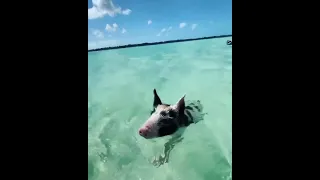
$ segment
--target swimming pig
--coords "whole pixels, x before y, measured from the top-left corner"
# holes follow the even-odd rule
[[[162,137],[167,136],[172,136],[166,144],[165,142],[164,156],[160,156],[159,159],[155,159],[153,163],[158,166],[164,163],[168,162],[169,154],[173,148],[175,144],[179,142],[183,139],[182,135],[187,127],[194,122],[194,124],[204,119],[203,118],[203,108],[199,100],[195,101],[189,101],[185,102],[185,95],[180,98],[176,103],[171,105],[163,103],[157,93],[156,89],[152,91],[154,92],[153,110],[151,111],[151,115],[138,131],[139,134],[146,139],[150,139]]]

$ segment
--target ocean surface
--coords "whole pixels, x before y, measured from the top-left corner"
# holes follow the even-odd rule
[[[93,52],[88,52],[88,180],[94,180],[225,180],[232,179],[232,46],[227,46],[226,41],[232,37],[150,46]],[[185,132],[183,141],[177,144],[171,152],[169,162],[159,167],[155,167],[151,162],[154,157],[160,155],[163,151],[165,139],[147,140],[139,136],[138,129],[147,119],[152,109],[154,87],[164,103],[174,103],[186,93],[186,100],[200,100],[204,108],[204,112],[208,113],[201,122],[189,126]]]

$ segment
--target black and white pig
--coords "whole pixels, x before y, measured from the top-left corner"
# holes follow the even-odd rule
[[[191,124],[197,123],[203,119],[204,114],[202,113],[203,107],[199,100],[195,101],[185,101],[185,95],[178,100],[176,104],[171,104],[173,105],[163,103],[157,93],[156,89],[154,89],[153,92],[154,93],[153,110],[151,111],[151,115],[138,131],[139,135],[146,139],[150,139],[162,137],[167,136],[171,136],[168,142],[165,143],[164,147],[164,156],[161,156],[153,161],[154,165],[159,166],[163,164],[163,163],[167,163],[169,159],[169,155],[175,144],[179,142],[183,139],[182,135],[187,127]]]

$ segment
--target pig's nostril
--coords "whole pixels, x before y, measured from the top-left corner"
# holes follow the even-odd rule
[[[146,131],[142,129],[140,129],[139,132],[140,135],[144,136],[146,133]]]
[[[144,137],[147,136],[147,135],[149,131],[149,129],[147,129],[143,127],[144,128],[139,129],[139,131],[138,131],[140,135]]]

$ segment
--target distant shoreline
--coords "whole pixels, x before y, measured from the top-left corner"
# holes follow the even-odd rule
[[[210,39],[219,38],[230,37],[233,35],[220,35],[218,36],[211,36],[198,38],[184,39],[173,40],[157,42],[148,43],[132,44],[118,46],[108,47],[93,49],[88,50],[88,52],[100,51],[105,50],[119,49],[126,48],[136,47],[145,46],[155,45],[162,44],[174,43],[181,42],[192,41],[199,40]]]

